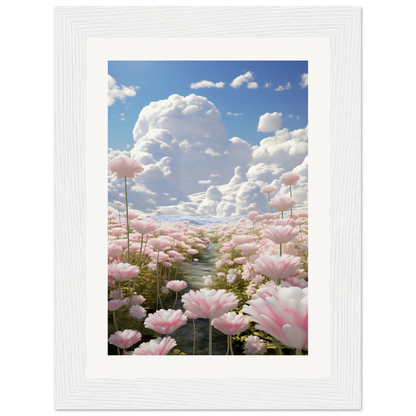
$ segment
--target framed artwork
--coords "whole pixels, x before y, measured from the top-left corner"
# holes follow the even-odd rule
[[[359,409],[361,405],[361,9],[356,7],[104,7],[56,8],[55,57],[55,403],[57,409]]]

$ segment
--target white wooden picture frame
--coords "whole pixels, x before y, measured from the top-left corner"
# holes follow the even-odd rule
[[[51,6],[51,78],[52,92],[51,137],[52,257],[51,280],[51,411],[55,414],[363,414],[366,410],[366,253],[365,249],[366,185],[366,7],[361,3],[56,3]],[[316,286],[310,295],[316,319],[311,321],[309,355],[302,357],[197,357],[153,357],[131,365],[131,357],[106,356],[106,315],[99,308],[106,305],[106,279],[101,277],[106,265],[107,175],[107,64],[109,59],[184,60],[287,60],[306,59],[309,63],[309,101],[310,209],[315,215],[310,230],[319,230],[310,241],[316,248],[310,260],[315,266]]]

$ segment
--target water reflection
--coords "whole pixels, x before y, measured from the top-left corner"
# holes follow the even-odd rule
[[[182,295],[192,290],[198,290],[205,286],[202,276],[210,275],[215,268],[215,264],[219,255],[217,250],[221,243],[215,243],[208,246],[204,251],[204,259],[194,263],[191,270],[186,270],[183,279],[188,283],[188,287],[179,294]],[[193,355],[193,342],[194,332],[192,320],[188,318],[187,324],[181,327],[171,336],[176,339],[178,347],[183,352],[189,355]],[[195,320],[196,338],[196,355],[208,355],[209,339],[209,320],[200,318]],[[213,355],[225,355],[227,351],[227,336],[213,327],[212,330],[212,347]],[[184,309],[180,297],[174,309]],[[238,351],[234,351],[234,354],[238,355]]]

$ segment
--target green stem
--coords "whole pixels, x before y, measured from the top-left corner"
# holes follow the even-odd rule
[[[281,213],[281,219],[283,219],[283,210]]]
[[[212,330],[211,319],[209,319],[209,355],[212,355]]]
[[[178,261],[178,265],[176,271],[174,280],[176,280],[179,268],[180,268],[180,264]]]
[[[193,347],[193,355],[195,355],[195,351],[196,339],[196,332],[195,323],[195,319],[193,319],[193,326],[194,332]]]
[[[227,338],[227,351],[226,355],[230,354],[229,353],[229,347],[230,335],[228,335]]]
[[[113,319],[116,330],[117,332],[118,330],[118,329],[116,321],[115,311],[113,311]]]
[[[280,258],[282,255],[282,245],[280,242]]]
[[[127,243],[128,241],[127,248],[127,259],[129,264],[130,264],[130,260],[129,241],[129,223],[128,212],[128,208],[127,189],[127,179],[125,176],[125,190],[126,208],[126,215],[127,233]]]
[[[235,355],[233,353],[232,342],[232,338],[230,334],[229,338],[230,336],[230,343],[231,355]]]
[[[119,297],[120,301],[122,298],[121,285],[121,281],[119,281]]]
[[[143,239],[144,235],[142,233],[141,236],[141,245],[139,257],[139,272],[140,274],[141,263],[141,259],[143,243]],[[133,287],[131,291],[130,299],[129,304],[129,308],[131,305],[132,299],[135,289],[136,284],[137,276],[134,278]],[[130,288],[130,279],[129,281],[129,290]]]
[[[296,349],[296,355],[302,355],[302,349]]]
[[[115,311],[113,311],[113,319],[116,330],[117,332],[118,330],[117,324],[116,322]],[[119,347],[117,347],[118,355],[120,355],[120,351]]]
[[[177,301],[178,293],[177,291],[176,294],[176,295],[174,304],[172,308],[173,310],[175,306]]]
[[[156,298],[157,302],[156,306],[156,310],[158,310],[159,291],[159,286],[158,269],[158,262],[159,256],[159,252],[158,250],[157,257],[157,265],[156,269],[157,279],[156,278],[157,282],[157,291]]]

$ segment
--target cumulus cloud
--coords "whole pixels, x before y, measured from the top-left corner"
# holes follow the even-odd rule
[[[206,98],[192,94],[184,97],[175,94],[164,100],[151,103],[140,112],[133,133],[135,144],[131,152],[109,149],[109,159],[122,154],[129,155],[141,162],[144,167],[144,172],[128,182],[129,206],[149,214],[160,207],[168,215],[210,215],[220,217],[245,215],[248,211],[248,206],[254,203],[260,213],[269,211],[267,197],[260,192],[261,187],[271,183],[279,189],[278,179],[282,173],[296,169],[301,177],[300,185],[294,188],[294,194],[305,207],[307,203],[307,129],[292,131],[285,129],[276,131],[276,114],[281,118],[281,113],[265,114],[272,116],[272,120],[263,119],[264,124],[275,122],[273,126],[274,136],[262,140],[259,146],[253,146],[237,136],[229,139],[219,112],[213,103]],[[109,200],[124,198],[124,182],[108,175]],[[287,189],[281,189],[277,192],[285,193]]]
[[[308,73],[307,75],[306,73],[301,75],[301,81],[299,85],[302,87],[300,88],[306,88],[308,85]]]
[[[210,88],[224,88],[225,84],[224,82],[219,82],[215,83],[210,81],[205,80],[194,83],[192,83],[190,87],[193,89]]]
[[[242,75],[241,75],[235,78],[230,84],[230,86],[237,89],[241,86],[246,83],[248,84],[247,88],[257,88],[258,86],[256,82],[253,82],[254,78],[253,77],[253,73],[249,71]]]
[[[258,84],[255,82],[250,82],[247,84],[247,88],[250,89],[256,89],[258,88]]]
[[[125,103],[126,97],[132,97],[136,95],[136,90],[140,88],[137,86],[133,86],[127,87],[123,85],[118,86],[116,80],[108,74],[108,107],[114,104],[116,99],[118,99]]]
[[[290,132],[287,128],[276,131],[274,136],[263,139],[258,147],[253,152],[253,164],[262,163],[270,164],[277,163],[286,171],[290,171],[298,165],[301,164],[308,153],[308,127]]]
[[[264,86],[264,88],[269,88],[271,86],[271,82],[266,82]]]
[[[279,130],[282,124],[282,113],[275,112],[273,113],[265,113],[264,115],[260,116],[257,131],[262,132],[273,132]]]

